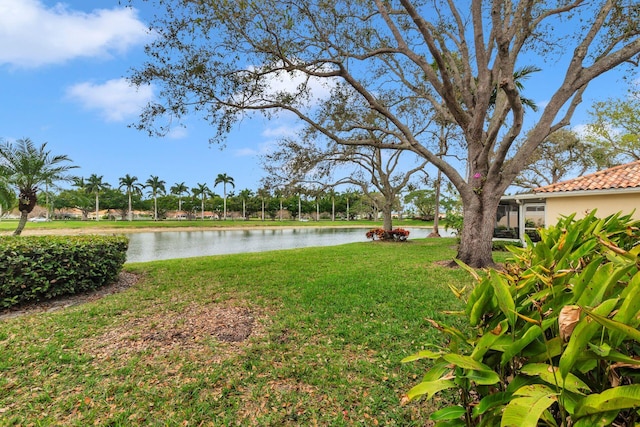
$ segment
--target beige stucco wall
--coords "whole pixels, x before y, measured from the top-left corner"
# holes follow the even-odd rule
[[[630,193],[624,194],[620,193],[616,194],[588,196],[560,197],[549,197],[546,201],[546,225],[555,225],[560,216],[576,213],[576,218],[581,218],[587,213],[597,208],[597,217],[604,217],[619,212],[626,214],[630,214],[635,208],[634,219],[640,219],[640,193]]]

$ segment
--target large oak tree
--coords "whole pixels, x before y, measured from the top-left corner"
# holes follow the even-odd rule
[[[196,1],[151,0],[160,12],[151,26],[158,36],[147,48],[149,61],[132,74],[132,81],[140,85],[154,83],[161,88],[159,100],[149,105],[138,124],[140,128],[163,133],[174,118],[200,111],[223,134],[249,111],[257,110],[274,115],[286,110],[337,143],[406,149],[418,153],[442,171],[459,192],[464,206],[464,225],[457,257],[474,267],[492,264],[491,239],[500,197],[548,135],[568,124],[589,82],[623,63],[636,60],[640,49],[640,7],[635,0],[572,1],[504,0],[365,0],[206,0]],[[518,68],[529,65],[552,68],[561,77],[533,128],[525,130],[523,98],[515,81]],[[437,147],[415,135],[423,131],[412,112],[417,108],[430,111],[460,127],[466,146],[465,165],[437,156]],[[352,100],[353,93],[358,94],[356,104],[340,112],[345,100]],[[370,129],[370,123],[383,123],[385,127]],[[516,146],[516,139],[525,135],[525,142]]]

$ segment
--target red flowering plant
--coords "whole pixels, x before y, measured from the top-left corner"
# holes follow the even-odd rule
[[[409,231],[401,228],[395,229],[389,231],[379,228],[369,230],[366,234],[366,237],[374,240],[378,239],[382,241],[406,241],[410,233]]]

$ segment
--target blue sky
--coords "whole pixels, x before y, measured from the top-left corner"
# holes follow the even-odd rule
[[[227,138],[225,150],[207,143],[213,131],[206,123],[195,117],[185,121],[186,129],[179,128],[166,138],[154,138],[127,126],[135,121],[142,105],[154,96],[153,88],[137,92],[125,83],[130,69],[144,62],[143,46],[148,39],[146,21],[152,14],[139,2],[136,10],[122,7],[117,0],[68,0],[63,3],[52,0],[0,0],[0,124],[0,137],[8,141],[28,137],[38,144],[46,142],[53,154],[67,154],[79,168],[76,174],[86,177],[93,173],[104,176],[105,181],[117,187],[119,177],[129,174],[137,176],[142,183],[152,175],[158,175],[169,186],[183,181],[191,188],[202,182],[219,193],[223,190],[212,186],[218,173],[225,173],[234,178],[237,191],[246,188],[257,189],[263,174],[258,155],[284,135],[290,134],[298,124],[285,118],[269,121],[260,117],[242,122]],[[596,100],[624,96],[627,85],[621,79],[622,71],[616,71],[599,79],[589,87],[582,106],[575,114],[572,127],[586,123],[588,107]],[[528,96],[542,106],[561,76],[548,64],[543,67],[550,70],[535,76],[526,83]]]

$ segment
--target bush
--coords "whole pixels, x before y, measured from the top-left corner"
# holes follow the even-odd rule
[[[376,241],[376,236],[379,240],[406,241],[410,233],[408,230],[402,229],[400,228],[389,231],[379,228],[370,230],[366,233],[366,237]]]
[[[460,289],[453,289],[457,297],[467,297],[465,315],[473,329],[472,335],[430,320],[433,325],[451,338],[447,347],[425,350],[404,360],[430,359],[435,363],[420,382],[407,393],[409,399],[419,396],[430,398],[445,390],[455,390],[456,394],[448,406],[431,415],[436,425],[459,426],[575,426],[635,425],[640,419],[637,409],[640,405],[640,333],[637,328],[640,324],[640,223],[629,216],[613,215],[600,220],[592,214],[576,222],[573,216],[561,220],[556,227],[540,230],[541,241],[534,246],[529,240],[527,248],[510,248],[513,255],[502,271],[490,270],[481,275],[464,265],[477,282],[469,294]]]
[[[37,301],[94,289],[115,281],[126,259],[126,253],[128,246],[128,239],[123,236],[74,236],[56,237],[48,236],[36,237],[2,236],[0,240],[0,258],[2,262],[0,266],[0,306],[7,307],[30,301]]]
[[[518,241],[500,240],[494,240],[492,243],[492,250],[495,251],[508,251],[510,246],[511,247],[523,247],[523,246],[522,242]]]

